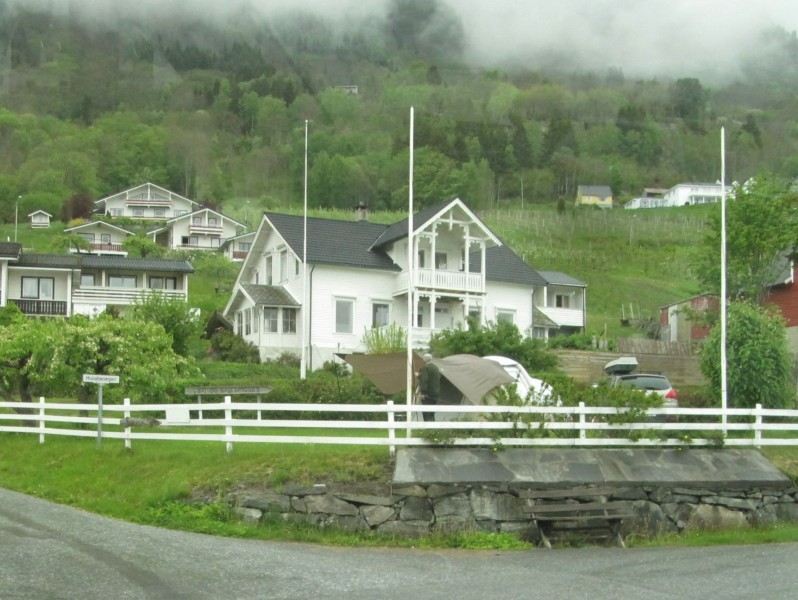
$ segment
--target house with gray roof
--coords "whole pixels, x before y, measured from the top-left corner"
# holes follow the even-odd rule
[[[87,254],[40,254],[23,252],[19,244],[0,243],[0,307],[15,303],[24,314],[33,317],[64,317],[76,314],[96,315],[110,308],[123,311],[152,292],[186,301],[188,297],[188,277],[195,271],[187,261],[169,259],[133,258],[122,256]]]
[[[412,321],[412,346],[425,347],[433,333],[463,324],[470,317],[482,322],[505,320],[514,323],[521,331],[546,337],[558,331],[558,318],[567,330],[584,330],[584,294],[577,296],[562,314],[553,310],[544,327],[536,327],[536,296],[545,294],[550,282],[521,259],[459,199],[426,208],[413,216],[411,236],[408,218],[389,225],[370,223],[367,219],[335,220],[274,213],[264,213],[223,313],[237,334],[259,348],[262,361],[272,359],[286,352],[307,356],[307,367],[317,369],[337,353],[364,352],[363,336],[369,330],[396,324],[406,329]],[[557,281],[567,288],[578,281],[563,274]]]
[[[576,205],[586,205],[595,206],[603,208],[613,208],[613,197],[611,187],[604,185],[579,185],[577,188],[576,201]]]

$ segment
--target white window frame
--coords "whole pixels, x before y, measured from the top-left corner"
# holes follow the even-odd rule
[[[21,279],[21,297],[25,299],[53,300],[55,295],[55,280],[51,277],[31,277],[23,276]],[[33,281],[35,284],[35,296],[32,290]],[[47,284],[49,282],[49,291]],[[44,287],[41,283],[45,283]]]
[[[354,330],[355,299],[351,297],[334,297],[334,304],[335,326],[335,333],[342,334],[352,334]],[[347,311],[349,315],[339,312],[346,308],[344,307],[348,307]],[[348,317],[347,322],[342,322],[341,317]]]
[[[297,309],[292,307],[284,307],[282,310],[282,333],[287,334],[297,334]]]
[[[264,327],[263,329],[264,333],[279,333],[279,309],[276,307],[264,307],[263,315],[264,323]]]
[[[514,309],[500,308],[496,308],[496,322],[508,322],[512,324],[516,324],[516,315],[517,311]]]
[[[381,300],[372,300],[371,323],[372,328],[377,328],[387,326],[391,323],[391,304],[389,301]],[[384,323],[378,323],[378,307],[385,307],[386,311]]]

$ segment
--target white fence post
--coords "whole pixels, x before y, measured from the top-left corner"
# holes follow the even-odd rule
[[[389,446],[389,452],[391,456],[394,456],[396,451],[396,447],[394,443],[395,439],[395,432],[394,425],[395,421],[393,408],[395,403],[391,400],[387,402],[389,409],[387,414],[388,420],[388,436],[390,441],[393,442]]]
[[[585,427],[586,420],[586,416],[584,411],[585,407],[585,403],[581,400],[579,403],[579,421],[580,425],[579,434],[579,440],[586,440],[586,431]]]
[[[126,449],[131,449],[131,428],[128,423],[124,430],[125,437],[124,437]],[[123,414],[125,420],[129,419],[131,414],[129,409],[130,403],[130,398],[124,398],[123,403],[125,407]]]
[[[762,428],[762,406],[759,402],[755,406],[754,438],[754,444],[756,448],[761,449],[761,444],[762,438],[761,434]]]
[[[45,439],[45,420],[46,410],[45,399],[42,395],[39,399],[39,428],[40,432],[39,437],[39,443],[44,445]]]
[[[233,432],[233,426],[229,424],[225,426],[225,433],[228,439],[226,443],[226,449],[228,453],[231,453],[233,449],[233,445],[231,440]],[[229,422],[232,421],[232,411],[229,407],[225,409],[225,420]],[[231,396],[224,396],[224,402],[227,406],[231,404]]]

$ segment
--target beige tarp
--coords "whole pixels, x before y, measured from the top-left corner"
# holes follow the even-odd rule
[[[469,354],[459,354],[431,361],[439,368],[442,376],[458,390],[469,403],[478,404],[485,395],[498,386],[511,383],[515,380],[498,363]],[[392,395],[406,390],[407,378],[406,372],[407,354],[403,352],[383,355],[337,354],[357,371],[366,377],[384,394]],[[414,371],[417,373],[424,364],[422,357],[413,352]],[[446,398],[443,403],[456,403]]]

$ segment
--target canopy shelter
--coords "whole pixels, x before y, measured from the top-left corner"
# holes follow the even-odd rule
[[[437,359],[433,359],[430,363],[438,367],[441,375],[451,386],[442,386],[441,393],[442,404],[479,404],[483,397],[498,386],[514,382],[514,378],[509,374],[496,362],[468,354],[459,354]],[[407,386],[406,361],[406,354],[402,352],[381,355],[347,354],[337,354],[344,360],[373,383],[382,393],[390,395],[405,391]],[[414,352],[413,357],[414,373],[418,373],[426,363],[421,356]]]

